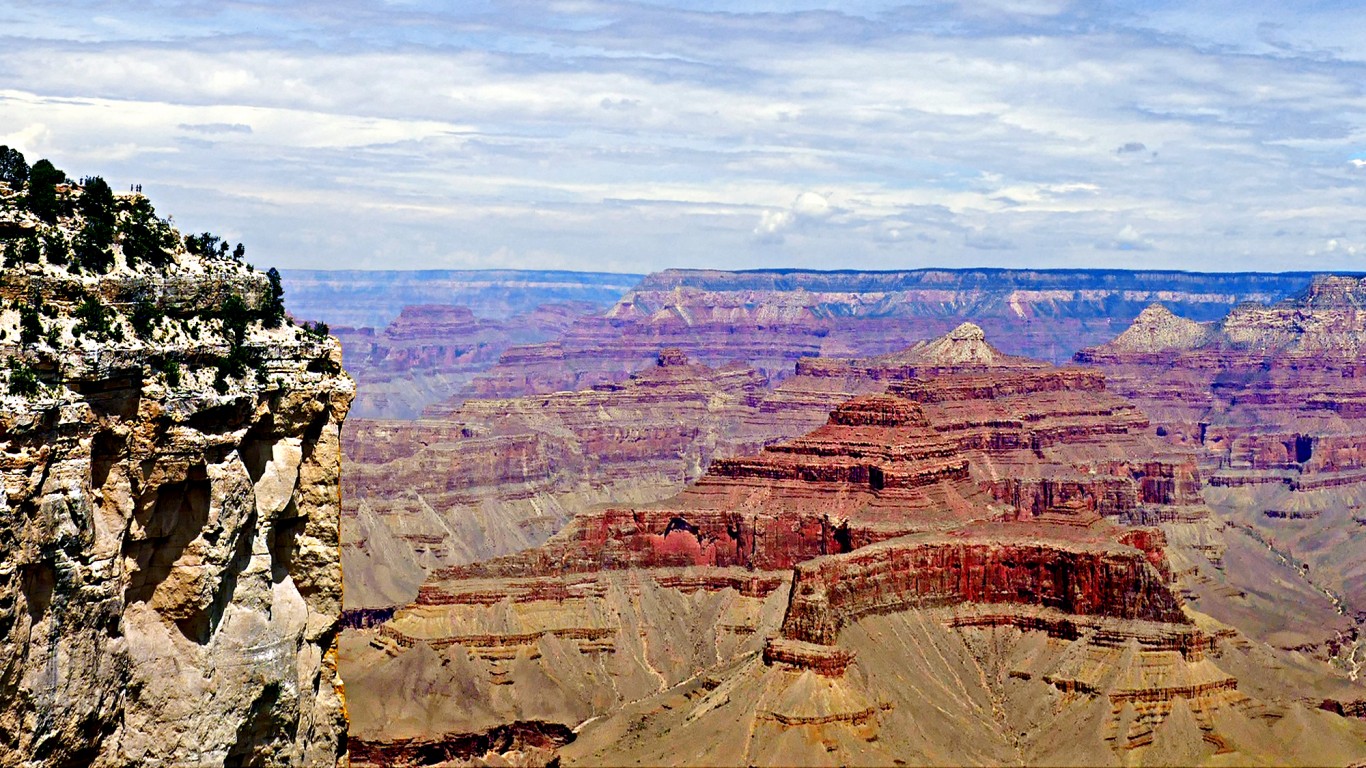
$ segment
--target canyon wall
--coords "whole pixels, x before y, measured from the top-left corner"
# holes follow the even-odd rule
[[[354,391],[334,339],[286,324],[270,278],[200,244],[193,254],[139,194],[97,200],[100,183],[58,186],[59,212],[50,223],[32,215],[0,184],[6,268],[0,275],[0,350],[7,367],[0,424],[0,657],[0,766],[335,765],[345,760],[347,720],[337,655],[342,597],[339,530],[340,430]],[[111,240],[99,248],[88,213],[112,221]],[[74,252],[60,246],[85,237]]]
[[[1223,319],[1204,323],[1180,317],[1160,304],[1147,308],[1129,328],[1109,343],[1080,351],[1077,361],[1104,370],[1113,388],[1140,406],[1164,440],[1197,448],[1210,485],[1205,496],[1226,517],[1303,566],[1314,582],[1358,616],[1366,612],[1366,571],[1357,542],[1366,490],[1366,374],[1359,357],[1366,339],[1366,281],[1359,277],[1323,275],[1295,297],[1271,304],[1238,306]]]
[[[777,381],[791,374],[797,361],[807,357],[865,357],[894,352],[916,341],[942,335],[966,320],[980,325],[1006,352],[1057,362],[1066,361],[1077,348],[1109,339],[1152,301],[1166,301],[1197,320],[1213,320],[1243,301],[1275,301],[1304,289],[1310,274],[1211,274],[1069,270],[928,269],[896,272],[861,272],[668,270],[647,276],[602,316],[581,318],[553,341],[508,349],[497,364],[474,379],[464,397],[489,397],[580,388],[619,379],[648,364],[655,350],[664,346],[677,347],[694,360],[714,366],[738,359]]]

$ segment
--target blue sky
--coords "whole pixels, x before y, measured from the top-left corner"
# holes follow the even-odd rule
[[[923,266],[1142,267],[1218,270],[1365,269],[1366,236],[1366,14],[1349,3],[1074,3],[1052,0],[901,3],[879,2],[355,2],[37,2],[0,0],[0,141],[78,175],[101,174],[116,187],[138,182],[183,230],[209,229],[245,243],[254,263],[301,268],[556,268],[639,272],[670,267],[910,268]]]

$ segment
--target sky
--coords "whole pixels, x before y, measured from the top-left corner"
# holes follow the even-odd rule
[[[552,2],[93,0],[0,0],[0,142],[53,161],[73,178],[101,174],[117,189],[137,183],[183,231],[211,231],[247,245],[248,261],[287,268],[435,269],[512,268],[646,272],[670,267],[880,269],[950,266],[1167,268],[1213,270],[1366,270],[1366,13],[1350,2],[1067,2],[1063,0],[974,0],[970,2],[764,1]]]

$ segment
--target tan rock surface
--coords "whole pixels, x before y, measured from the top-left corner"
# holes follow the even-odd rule
[[[176,249],[165,268],[128,264],[116,244],[113,269],[105,274],[79,273],[52,262],[7,268],[0,276],[0,353],[38,378],[33,391],[21,394],[17,368],[9,371],[0,417],[0,658],[0,766],[104,766],[335,765],[345,757],[346,713],[336,659],[342,592],[339,552],[340,427],[354,392],[335,341],[288,326],[269,328],[253,318],[235,339],[222,310],[237,295],[250,311],[269,297],[267,278],[225,258],[201,258]],[[89,297],[99,297],[112,330],[102,340],[72,321]],[[22,307],[44,305],[42,339],[22,342],[16,326]],[[248,361],[243,375],[215,375],[216,364],[236,352]],[[141,331],[131,319],[139,302],[154,306],[158,319]],[[64,232],[79,228],[79,219],[60,219]]]

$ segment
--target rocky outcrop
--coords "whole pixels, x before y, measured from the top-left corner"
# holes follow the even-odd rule
[[[1215,335],[1210,323],[1199,323],[1176,315],[1163,304],[1153,304],[1143,310],[1133,321],[1132,325],[1106,346],[1120,354],[1155,354],[1172,351],[1187,351],[1207,345],[1213,340]]]
[[[555,750],[573,741],[574,733],[566,725],[539,721],[519,721],[475,733],[445,734],[438,737],[406,739],[375,743],[359,739],[350,742],[352,766],[375,766],[379,768],[418,768],[442,763],[487,760],[491,764],[546,765],[552,762]]]
[[[346,716],[337,658],[342,591],[339,551],[340,428],[353,394],[335,340],[282,323],[271,280],[192,238],[193,255],[141,196],[112,197],[101,181],[58,187],[54,221],[32,218],[10,198],[0,210],[0,220],[25,222],[45,245],[39,258],[10,260],[0,278],[0,347],[8,367],[0,419],[0,503],[6,510],[0,530],[0,765],[142,765],[335,764],[345,759]],[[104,246],[92,231],[98,221],[112,222]],[[24,240],[8,240],[6,254],[25,253]]]
[[[967,604],[1023,604],[1054,608],[1066,614],[1169,623],[1187,623],[1179,602],[1145,552],[1112,540],[1067,536],[1043,527],[1016,525],[977,533],[970,530],[950,536],[939,534],[917,534],[865,547],[850,553],[809,560],[796,566],[791,600],[783,625],[784,637],[815,644],[834,645],[842,628],[866,615]],[[1151,552],[1161,559],[1160,548]]]

